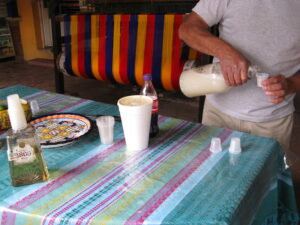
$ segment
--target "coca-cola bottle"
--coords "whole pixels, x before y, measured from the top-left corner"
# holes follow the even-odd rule
[[[152,80],[152,75],[150,74],[146,74],[143,76],[144,80],[144,84],[140,92],[140,95],[148,96],[152,98],[153,102],[152,111],[151,121],[150,130],[150,137],[153,137],[157,135],[159,131],[158,122],[158,100],[157,93],[153,85]]]

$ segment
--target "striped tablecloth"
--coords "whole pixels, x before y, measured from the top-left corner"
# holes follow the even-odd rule
[[[45,225],[58,224],[188,224],[218,225],[227,224],[297,224],[298,218],[290,173],[282,168],[282,154],[278,143],[271,139],[234,131],[204,126],[200,124],[167,117],[159,116],[160,135],[150,141],[149,148],[135,153],[127,153],[121,124],[117,122],[114,129],[115,140],[113,145],[101,145],[98,132],[96,128],[73,144],[58,148],[43,150],[50,175],[49,181],[42,183],[18,187],[11,187],[5,146],[0,149],[0,225],[18,224],[22,225],[41,224]],[[38,100],[42,113],[67,112],[97,114],[118,115],[117,106],[53,93],[18,85],[0,90],[0,99],[5,99],[7,95],[15,93],[28,100]],[[234,156],[227,151],[231,137],[241,137],[242,154]],[[223,150],[215,155],[209,151],[211,137],[221,137]],[[1,136],[6,136],[2,131]]]

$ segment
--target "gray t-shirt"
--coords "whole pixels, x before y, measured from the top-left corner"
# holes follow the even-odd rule
[[[220,38],[229,43],[242,53],[252,64],[260,67],[262,71],[272,76],[281,74],[287,77],[293,76],[296,72],[300,70],[300,0],[200,0],[192,10],[199,15],[211,26],[219,23],[219,28]],[[295,94],[286,96],[284,101],[278,104],[274,104],[267,101],[270,97],[265,95],[264,91],[256,85],[256,79],[253,78],[241,86],[231,88],[228,92],[217,94],[207,95],[207,99],[213,106],[227,114],[239,119],[255,122],[264,122],[278,119],[293,113],[294,109],[293,101]]]

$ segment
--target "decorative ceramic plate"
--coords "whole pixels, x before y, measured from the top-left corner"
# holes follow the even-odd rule
[[[35,129],[42,148],[49,148],[60,147],[73,142],[73,141],[86,134],[91,130],[92,124],[90,120],[86,117],[79,114],[69,113],[61,113],[59,114],[53,114],[39,117],[29,122]]]

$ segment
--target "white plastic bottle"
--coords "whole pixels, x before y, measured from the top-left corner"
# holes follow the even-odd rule
[[[214,63],[202,66],[198,66],[192,62],[188,62],[191,64],[185,68],[180,77],[180,88],[183,94],[188,97],[196,97],[208,94],[222,93],[230,89],[232,87],[227,86],[223,77],[220,64],[219,62]],[[250,66],[248,72],[248,76],[251,77],[258,72],[258,68],[255,66]]]

